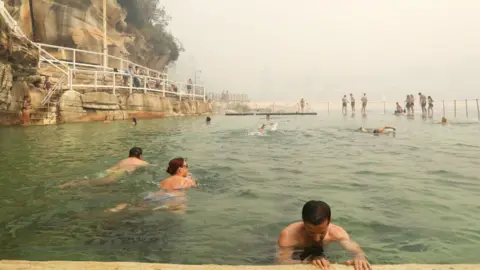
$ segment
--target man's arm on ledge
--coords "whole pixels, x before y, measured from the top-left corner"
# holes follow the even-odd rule
[[[345,230],[341,227],[337,227],[337,229],[335,233],[335,237],[339,242],[342,246],[344,248],[349,251],[352,257],[352,261],[347,262],[348,265],[353,265],[355,270],[370,270],[372,269],[370,265],[367,260],[367,258],[364,252],[357,243],[353,241]]]

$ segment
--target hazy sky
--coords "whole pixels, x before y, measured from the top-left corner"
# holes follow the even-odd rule
[[[480,98],[480,0],[293,0],[160,0],[173,19],[169,27],[173,34],[181,40],[186,50],[177,62],[176,72],[179,79],[193,78],[195,67],[201,70],[197,80],[205,83],[209,91],[220,92],[224,89],[234,93],[246,93],[253,99],[263,101],[297,101],[301,96],[311,102],[338,101],[344,93],[353,93],[358,99],[363,92],[367,92],[370,100],[392,100],[403,99],[407,92],[416,95],[420,91],[437,99]]]

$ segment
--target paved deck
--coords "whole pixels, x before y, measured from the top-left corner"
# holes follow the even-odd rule
[[[0,269],[51,269],[58,270],[62,269],[77,270],[83,269],[94,270],[114,269],[119,270],[312,270],[318,268],[308,265],[289,265],[281,266],[277,265],[267,266],[237,266],[215,265],[185,265],[163,264],[140,263],[126,262],[80,262],[58,261],[35,262],[33,261],[14,261],[2,260],[0,263]],[[400,265],[374,265],[373,270],[462,270],[480,270],[480,264],[448,265],[433,265],[411,264],[402,264]],[[341,265],[332,265],[331,270],[353,270],[353,267],[349,267]]]

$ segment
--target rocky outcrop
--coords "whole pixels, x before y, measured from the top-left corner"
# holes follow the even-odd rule
[[[13,35],[1,16],[0,16],[0,116],[0,124],[20,124],[20,110],[23,105],[24,96],[29,95],[32,101],[32,107],[38,106],[45,95],[43,91],[37,88],[41,81],[41,77],[37,74],[38,52],[33,45],[23,38]]]
[[[89,92],[82,94],[72,90],[68,90],[61,96],[59,106],[59,118],[60,122],[65,122],[104,121],[106,116],[110,120],[125,120],[134,117],[138,119],[161,118],[171,116],[203,115],[212,113],[212,104],[201,100],[191,100],[185,99],[181,101],[175,98],[165,97],[165,98],[160,95],[145,94],[141,93],[123,94],[114,95],[106,92]]]
[[[35,37],[38,42],[98,52],[103,52],[103,0],[34,0],[33,4],[35,27]],[[157,70],[162,70],[170,59],[169,54],[157,55],[141,33],[133,25],[129,25],[125,22],[128,12],[120,6],[116,0],[107,0],[107,35],[108,51],[110,55],[127,58],[133,62],[141,64]],[[10,12],[19,23],[23,31],[33,40],[29,1],[5,1]],[[80,53],[76,56],[78,61],[99,64],[103,62],[101,56],[84,55]],[[54,50],[49,52],[59,59],[72,59],[68,52]],[[120,68],[120,64],[112,61],[109,66]]]

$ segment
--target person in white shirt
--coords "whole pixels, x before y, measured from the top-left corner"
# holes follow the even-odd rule
[[[361,112],[364,114],[366,114],[366,110],[367,102],[368,101],[366,95],[366,93],[363,94],[365,95],[361,98],[362,104],[362,108]]]

